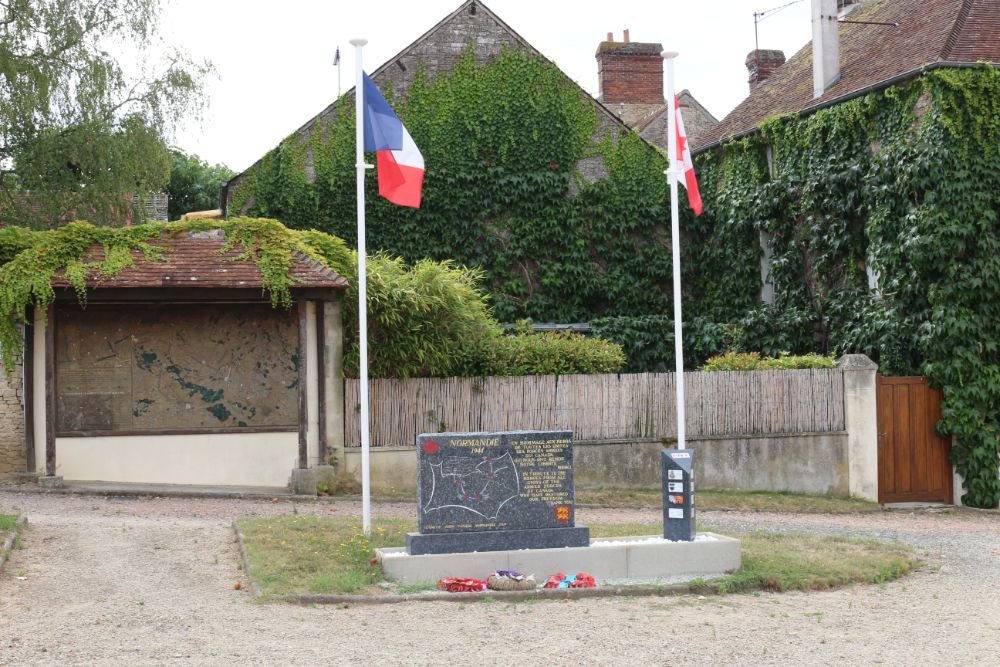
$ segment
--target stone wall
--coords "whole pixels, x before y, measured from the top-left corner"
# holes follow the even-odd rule
[[[22,369],[19,365],[10,378],[0,372],[0,477],[16,473],[20,473],[26,471],[26,460],[24,444],[24,419]]]

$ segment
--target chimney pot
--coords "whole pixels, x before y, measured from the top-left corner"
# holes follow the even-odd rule
[[[759,49],[750,52],[746,57],[745,62],[749,75],[748,81],[751,91],[771,76],[785,61],[785,57],[783,51],[779,50],[771,50]]]
[[[613,36],[613,32],[608,32],[606,41],[611,42],[615,41],[614,40]]]
[[[624,29],[623,39],[624,43],[630,43],[630,39],[629,30],[628,28]]]

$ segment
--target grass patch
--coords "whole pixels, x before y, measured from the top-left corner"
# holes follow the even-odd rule
[[[824,590],[854,583],[871,583],[878,584],[900,578],[912,570],[917,564],[911,548],[903,544],[832,536],[789,535],[765,532],[731,535],[741,540],[743,551],[741,570],[725,577],[705,583],[722,594],[760,589],[774,591],[803,590]]]
[[[264,596],[307,593],[362,593],[382,579],[380,568],[370,562],[375,548],[405,544],[405,532],[414,530],[414,521],[402,519],[374,520],[370,539],[362,534],[360,519],[304,516],[282,516],[280,517],[244,519],[238,522],[244,535],[247,554],[254,577]]]
[[[0,514],[0,533],[11,532],[15,530],[18,519],[18,515]]]
[[[739,491],[727,491],[698,489],[695,496],[698,510],[727,510],[841,513],[865,513],[882,511],[877,503],[858,499],[833,496],[820,496],[787,492]],[[577,488],[576,493],[577,504],[607,505],[617,507],[658,507],[662,505],[662,490],[658,488],[597,487],[593,488]]]
[[[363,536],[359,519],[298,516],[245,519],[239,521],[255,580],[265,596],[310,593],[342,594],[386,592],[377,585],[384,581],[378,566],[370,562],[375,548],[405,545],[405,533],[416,529],[415,521],[408,519],[374,519],[371,539]],[[733,593],[754,590],[822,590],[854,583],[881,583],[901,577],[913,569],[916,563],[910,548],[902,544],[829,536],[789,535],[765,532],[732,534],[743,542],[742,567],[740,571],[715,580],[693,582],[721,593]],[[659,534],[660,524],[651,523],[590,524],[593,537],[614,537]],[[424,584],[394,586],[391,592],[410,593],[433,589]],[[536,573],[540,578],[552,573]]]

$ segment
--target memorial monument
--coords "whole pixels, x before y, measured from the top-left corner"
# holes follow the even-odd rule
[[[418,532],[407,535],[407,551],[410,555],[589,546],[589,529],[574,524],[573,448],[571,431],[515,431],[510,432],[450,433],[421,434],[417,439],[418,474],[417,487]]]

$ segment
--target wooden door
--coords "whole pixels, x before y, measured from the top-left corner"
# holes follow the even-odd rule
[[[879,497],[879,503],[908,502],[935,502],[952,503],[952,468],[949,457],[951,447],[950,440],[937,435],[934,428],[941,415],[941,391],[928,386],[926,377],[885,377],[877,375],[877,398]]]

